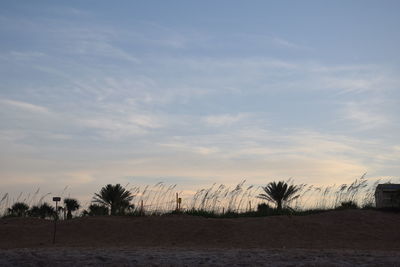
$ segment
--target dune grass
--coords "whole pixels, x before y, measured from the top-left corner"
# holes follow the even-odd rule
[[[232,188],[222,184],[214,184],[208,188],[199,189],[192,195],[188,196],[176,190],[177,185],[166,185],[162,181],[152,186],[147,185],[143,187],[137,186],[129,187],[129,183],[125,186],[132,194],[133,198],[131,202],[134,208],[125,213],[130,216],[182,214],[216,218],[225,218],[259,216],[269,216],[281,214],[292,215],[305,215],[337,209],[373,208],[375,206],[374,199],[375,188],[379,183],[390,182],[390,180],[384,181],[378,180],[373,183],[367,181],[365,174],[349,184],[334,185],[323,187],[318,187],[314,185],[302,184],[296,185],[299,189],[298,196],[279,212],[275,208],[274,204],[256,197],[262,192],[261,188],[253,185],[247,185],[245,179]],[[32,194],[26,194],[20,193],[17,198],[11,198],[7,192],[0,198],[0,215],[5,216],[10,215],[10,208],[14,203],[21,202],[25,203],[30,207],[42,205],[50,193],[41,193],[39,188]],[[81,210],[75,213],[76,217],[90,214],[90,212]],[[183,199],[177,211],[176,194]],[[294,180],[288,179],[287,184],[294,184]],[[67,185],[63,191],[63,195],[68,187]],[[85,210],[88,205],[83,205]]]

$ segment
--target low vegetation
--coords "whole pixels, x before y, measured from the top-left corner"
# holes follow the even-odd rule
[[[130,191],[124,188],[119,184],[114,185],[108,184],[100,190],[100,192],[95,194],[94,199],[93,197],[93,202],[98,204],[109,209],[111,215],[124,215],[135,207],[130,203],[133,197]]]
[[[263,189],[265,193],[259,194],[258,197],[265,200],[275,203],[278,211],[281,211],[283,205],[287,205],[294,200],[300,196],[301,195],[296,195],[296,194],[300,189],[301,188],[293,185],[289,185],[283,181],[279,181],[278,183],[274,182],[269,183],[267,186],[261,188]]]
[[[9,206],[10,199],[7,193],[0,200],[0,211],[3,210],[3,217],[24,217],[28,216],[49,219],[56,217],[70,220],[73,216],[87,216],[124,215],[133,216],[156,215],[167,215],[184,214],[188,215],[218,218],[225,218],[257,216],[288,215],[304,215],[338,209],[374,209],[374,192],[379,180],[369,185],[364,175],[350,184],[334,185],[323,188],[305,184],[294,185],[292,180],[285,181],[271,182],[265,186],[257,187],[251,185],[246,187],[244,180],[233,188],[215,184],[208,188],[199,190],[189,198],[177,198],[183,193],[175,191],[176,185],[167,186],[163,183],[158,183],[152,187],[147,186],[142,189],[138,187],[133,187],[129,189],[118,184],[114,185],[109,184],[101,188],[99,192],[95,193],[90,204],[82,212],[81,205],[76,198],[63,198],[63,205],[56,209],[47,203],[43,201],[50,193],[45,194],[38,198],[39,190],[33,195],[20,200],[22,193],[14,203]]]
[[[67,213],[67,219],[72,219],[72,212],[78,210],[80,208],[80,204],[79,203],[76,199],[70,198],[65,198],[64,201],[64,205],[65,205],[63,209],[65,214],[65,210]]]

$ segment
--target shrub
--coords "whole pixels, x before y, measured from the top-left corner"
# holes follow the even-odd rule
[[[345,202],[341,202],[341,205],[336,209],[358,209],[358,205],[353,201],[343,201]]]
[[[46,202],[38,206],[33,206],[28,212],[30,216],[35,217],[39,217],[43,219],[46,218],[52,217],[56,215],[55,209],[47,203]]]
[[[108,207],[102,205],[92,204],[88,207],[88,211],[85,210],[83,213],[84,215],[95,216],[109,215],[109,211]]]
[[[12,207],[8,209],[8,214],[9,216],[18,217],[24,217],[29,209],[29,207],[26,203],[20,202],[15,202]]]
[[[260,203],[262,204],[258,204],[257,209],[257,213],[259,213],[261,215],[268,216],[266,215],[271,215],[275,213],[275,209],[271,207],[268,204],[264,203]]]

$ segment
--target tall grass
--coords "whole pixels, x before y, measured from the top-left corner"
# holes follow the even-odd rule
[[[157,183],[151,186],[124,186],[131,192],[134,197],[132,201],[134,205],[133,214],[158,215],[165,214],[176,210],[176,192],[182,200],[181,210],[199,214],[204,213],[219,215],[223,214],[244,213],[250,213],[256,210],[258,205],[266,201],[256,197],[262,192],[261,186],[247,185],[245,179],[235,186],[231,187],[221,184],[214,184],[207,188],[200,189],[192,194],[185,193],[181,191],[177,193],[177,184],[167,185],[162,182]],[[370,207],[374,206],[374,194],[376,186],[380,183],[388,183],[392,180],[378,180],[374,182],[367,181],[365,174],[359,178],[348,184],[343,184],[320,187],[314,185],[302,184],[298,184],[299,189],[298,193],[299,197],[295,198],[292,202],[287,204],[296,211],[319,210],[327,210],[337,208],[343,203],[349,202],[354,203],[359,207]],[[33,193],[25,194],[21,193],[15,198],[11,198],[7,192],[0,196],[0,216],[5,214],[8,208],[15,202],[24,202],[30,206],[42,204],[44,199],[52,193],[41,193],[40,187]],[[294,185],[294,180],[290,179],[286,182]],[[63,196],[69,186],[66,186],[61,194]],[[91,203],[84,203],[83,208],[87,207]],[[273,207],[274,203],[266,203]]]
[[[9,193],[5,193],[3,196],[0,200],[0,216],[5,215],[7,211],[13,204],[17,202],[21,202],[25,203],[29,206],[31,207],[35,205],[40,205],[44,202],[42,201],[51,194],[50,192],[42,194],[40,192],[40,188],[39,188],[33,193],[24,194],[22,191],[16,198],[11,198]]]
[[[365,174],[359,178],[348,184],[333,185],[324,187],[318,187],[311,185],[301,185],[300,196],[296,201],[293,208],[300,210],[305,209],[332,209],[338,207],[344,202],[351,202],[357,204],[359,207],[374,206],[375,202],[374,194],[376,188],[379,183],[391,183],[390,179],[384,181],[380,179],[374,182],[370,182],[366,179]]]
[[[168,212],[174,209],[175,201],[175,189],[177,185],[171,185],[167,186],[162,181],[152,186],[147,185],[143,187],[138,186],[129,188],[129,189],[134,197],[132,201],[135,207],[135,213],[143,212],[146,214],[160,214]],[[143,204],[143,211],[142,208],[142,202]]]
[[[232,212],[242,212],[249,211],[251,207],[254,207],[261,201],[255,197],[256,188],[252,185],[248,186],[245,186],[245,180],[243,180],[233,188],[227,187],[221,183],[218,187],[214,183],[210,188],[202,189],[198,190],[191,199],[188,203],[190,203],[187,208],[190,210],[199,210],[211,212],[215,213]],[[254,205],[250,205],[251,201]]]

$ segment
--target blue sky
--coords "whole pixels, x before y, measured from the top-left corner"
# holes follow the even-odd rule
[[[261,185],[273,180],[293,178],[298,183],[331,184],[349,182],[367,172],[369,179],[398,176],[400,169],[400,107],[400,66],[399,1],[120,1],[116,4],[106,1],[2,1],[0,5],[0,145],[0,193],[33,191],[37,188],[57,193],[68,185],[71,195],[88,196],[106,183],[152,184],[161,181],[171,184],[178,183],[182,189],[191,190],[215,183],[235,184],[245,178],[251,184]]]

